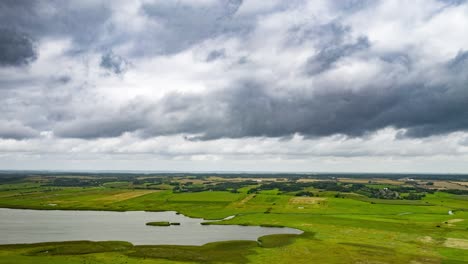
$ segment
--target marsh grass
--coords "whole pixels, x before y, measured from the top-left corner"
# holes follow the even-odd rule
[[[248,256],[255,253],[256,249],[263,247],[271,248],[284,246],[292,243],[298,235],[270,235],[261,237],[261,243],[254,241],[227,241],[210,243],[200,246],[161,245],[153,246],[135,246],[128,242],[114,241],[95,242],[87,241],[53,242],[32,244],[0,245],[0,251],[20,254],[24,256],[33,257],[46,257],[69,256],[87,255],[99,253],[106,253],[118,252],[124,256],[131,258],[146,259],[164,259],[174,261],[205,263],[248,263]]]
[[[163,246],[138,246],[134,247],[133,252],[129,253],[127,256],[141,258],[158,258],[176,261],[206,263],[247,263],[247,256],[254,253],[254,250],[257,246],[257,242],[253,241],[228,241],[226,242],[219,242],[206,244],[202,246],[171,246],[167,245]]]
[[[28,249],[25,254],[30,256],[47,255],[76,255],[105,252],[124,251],[132,248],[133,246],[130,242],[116,241],[105,241],[101,242],[85,241],[68,241],[66,242],[51,242],[47,243],[29,244],[17,245],[17,248],[24,248]],[[16,248],[14,246],[9,248]],[[0,249],[2,248],[0,245]]]

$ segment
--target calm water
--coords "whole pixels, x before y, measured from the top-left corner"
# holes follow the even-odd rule
[[[114,240],[131,242],[136,245],[152,245],[163,244],[186,245],[200,245],[211,242],[230,240],[256,240],[260,236],[272,234],[302,234],[300,230],[288,228],[271,228],[251,226],[222,225],[199,225],[204,219],[190,218],[171,211],[165,212],[145,212],[141,211],[123,212],[89,211],[47,210],[28,210],[0,208],[0,244],[30,243],[81,240],[104,241]],[[146,226],[145,224],[152,221],[159,221],[180,222],[181,226],[170,226],[166,227]]]

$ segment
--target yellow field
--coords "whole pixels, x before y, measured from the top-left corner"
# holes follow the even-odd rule
[[[317,197],[294,197],[289,200],[289,204],[317,204],[322,201],[325,201],[326,199],[327,198]]]
[[[464,190],[468,190],[468,186],[463,185],[458,183],[445,181],[434,181],[434,187],[440,189],[455,189]]]
[[[403,182],[398,180],[388,179],[375,178],[367,179],[362,179],[344,178],[338,178],[338,181],[342,182],[357,183],[366,184],[370,181],[374,184],[384,184],[401,185],[405,183]]]
[[[312,182],[323,181],[325,180],[317,179],[299,179],[298,182]]]
[[[444,246],[448,247],[461,249],[468,250],[468,240],[466,239],[448,238],[447,238],[444,244]]]

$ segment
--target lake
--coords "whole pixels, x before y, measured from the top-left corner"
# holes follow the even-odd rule
[[[201,225],[204,219],[187,217],[174,211],[158,212],[130,211],[126,212],[94,211],[50,210],[29,210],[0,208],[0,244],[10,244],[67,241],[85,240],[98,241],[128,241],[135,245],[159,245],[163,244],[174,245],[201,245],[211,242],[231,240],[256,240],[261,236],[273,234],[302,234],[300,230],[289,228],[276,228],[252,226],[224,225]],[[146,226],[146,222],[159,221],[179,222],[180,226]]]

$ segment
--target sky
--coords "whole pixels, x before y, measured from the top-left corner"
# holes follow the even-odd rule
[[[316,0],[312,1],[208,0],[116,0],[112,1],[84,0],[2,0],[0,4],[0,169],[95,170],[250,171],[333,172],[395,172],[468,173],[468,2],[463,0]]]

